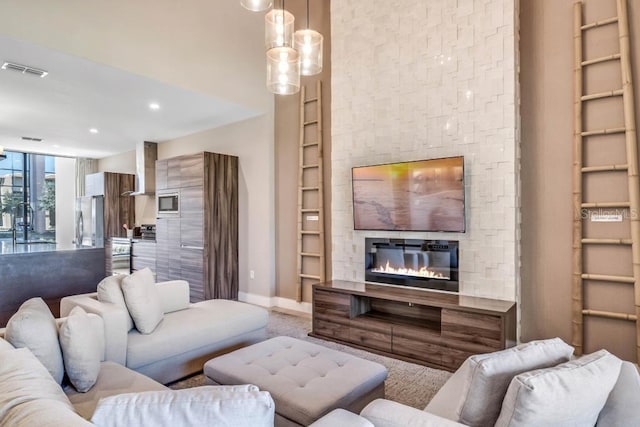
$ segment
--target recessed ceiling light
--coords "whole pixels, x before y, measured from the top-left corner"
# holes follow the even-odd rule
[[[56,144],[53,144],[53,147],[56,148],[60,148],[60,145]]]
[[[149,108],[150,109],[154,111],[155,111],[160,109],[160,105],[157,103],[153,102],[148,104]]]
[[[99,133],[98,129],[94,128],[90,128],[89,131],[89,132],[93,134],[97,134]]]

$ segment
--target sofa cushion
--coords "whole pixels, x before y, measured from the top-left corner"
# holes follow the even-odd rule
[[[268,318],[268,313],[265,309],[245,303],[230,300],[216,299],[192,304],[189,309],[178,311],[165,315],[163,320],[152,334],[144,335],[134,330],[129,333],[127,349],[127,366],[136,369],[151,363],[170,358],[192,350],[207,346],[214,343],[252,331],[264,328]]]
[[[520,374],[513,379],[503,402],[501,412],[495,426],[503,427],[554,425],[591,426],[595,425],[599,414],[604,406],[608,396],[619,376],[621,360],[604,350],[596,352],[551,368],[536,370]]]
[[[24,426],[41,425],[66,427],[90,425],[75,413],[72,406],[60,387],[51,376],[49,372],[27,348],[22,348],[0,352],[0,426]]]
[[[96,383],[100,369],[100,363],[104,355],[105,338],[103,321],[98,315],[86,313],[80,306],[73,308],[69,315],[61,326],[59,332],[60,344],[62,348],[65,369],[70,381],[79,392],[86,392]]]
[[[129,312],[126,304],[121,286],[122,286],[122,280],[127,276],[123,274],[119,274],[117,275],[109,276],[103,279],[97,286],[97,299],[102,302],[111,303],[121,308],[126,312],[127,324],[127,330],[133,329],[134,323]]]
[[[268,392],[260,391],[255,386],[247,390],[230,389],[223,387],[203,386],[189,389],[122,394],[101,399],[91,420],[97,426],[106,427],[110,426],[117,427],[131,425],[147,425],[172,427],[176,426],[203,425],[221,425],[239,427],[270,427],[274,425],[274,417],[275,405]]]
[[[58,329],[55,319],[44,301],[40,298],[32,298],[23,303],[15,314],[8,320],[5,337],[15,348],[28,348],[47,369],[58,384],[62,381],[64,373],[63,359],[58,339]]]
[[[513,377],[521,373],[534,369],[550,367],[569,360],[573,352],[573,348],[558,338],[534,341],[504,350],[491,353],[474,355],[468,358],[434,397],[425,410],[429,412],[451,420],[472,426],[493,425],[498,417],[503,399]]]
[[[8,350],[11,350],[15,348],[8,342],[2,338],[0,338],[0,352]]]
[[[70,385],[66,385],[64,390],[79,415],[88,420],[92,417],[99,399],[124,393],[130,393],[152,391],[158,391],[169,390],[165,386],[143,375],[116,363],[110,362],[102,362],[100,368],[100,372],[97,380],[94,386],[86,393],[81,393],[76,390]]]
[[[635,427],[640,426],[640,377],[637,366],[629,362],[622,362],[620,372],[617,381],[608,397],[607,401],[604,407],[600,412],[597,423],[597,427]]]
[[[153,274],[149,268],[144,268],[124,278],[122,282],[122,289],[127,308],[134,322],[136,329],[143,334],[151,334],[162,320],[164,315],[160,297],[157,291]]]

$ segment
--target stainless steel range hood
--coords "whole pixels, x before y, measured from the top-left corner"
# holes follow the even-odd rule
[[[155,163],[157,159],[157,143],[145,141],[137,143],[136,148],[136,173],[135,192],[127,192],[127,194],[132,196],[141,195],[155,195]]]

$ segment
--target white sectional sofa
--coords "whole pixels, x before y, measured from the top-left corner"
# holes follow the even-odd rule
[[[102,319],[76,308],[69,318],[54,319],[45,303],[39,297],[26,302],[8,324],[6,329],[0,329],[0,426],[23,427],[37,426],[66,427],[97,425],[102,427],[129,426],[186,427],[196,425],[232,425],[236,427],[272,427],[274,422],[275,406],[270,394],[251,385],[228,387],[205,386],[182,390],[171,390],[154,380],[114,362],[104,361],[105,352]],[[88,387],[78,387],[78,380],[89,381]],[[74,317],[76,326],[68,326]]]
[[[174,381],[201,370],[206,361],[216,356],[265,339],[268,314],[266,309],[241,302],[218,299],[189,304],[189,287],[187,282],[182,280],[157,283],[156,288],[164,315],[160,322],[151,333],[144,334],[138,331],[130,320],[126,305],[99,301],[97,293],[86,294],[66,297],[61,300],[61,316],[67,316],[74,306],[79,306],[89,313],[99,314],[104,321],[106,345],[106,360],[121,364],[164,384]]]
[[[336,410],[315,422],[311,427],[329,427],[336,426],[371,427],[488,426],[507,427],[569,426],[640,427],[640,375],[636,365],[622,361],[604,350],[577,358],[572,358],[573,348],[557,339],[535,341],[494,353],[471,356],[436,394],[425,409],[421,410],[388,400],[378,399],[366,406],[359,415],[342,410]]]

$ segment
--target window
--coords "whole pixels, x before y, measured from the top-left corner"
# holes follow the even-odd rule
[[[7,159],[0,160],[0,240],[18,243],[55,243],[55,156],[4,151]]]

